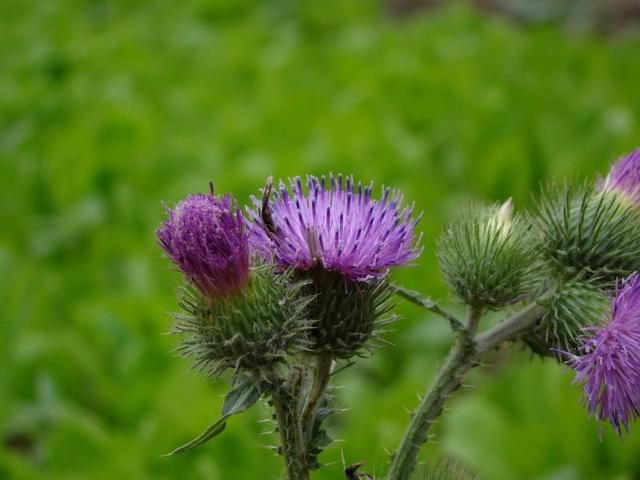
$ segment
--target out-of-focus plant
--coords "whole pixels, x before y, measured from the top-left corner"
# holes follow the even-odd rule
[[[383,188],[381,199],[374,199],[371,185],[355,184],[351,177],[307,177],[306,188],[300,178],[274,188],[271,178],[244,216],[230,196],[194,195],[177,204],[156,234],[162,249],[185,276],[186,284],[178,290],[180,313],[176,314],[174,331],[184,338],[178,351],[194,359],[195,367],[216,378],[229,371],[232,379],[220,418],[195,439],[170,453],[183,453],[221,434],[229,417],[247,409],[264,397],[273,408],[280,444],[276,449],[284,459],[287,479],[308,480],[311,471],[321,467],[318,456],[332,441],[325,426],[329,417],[338,411],[332,397],[331,378],[338,369],[351,366],[357,357],[371,352],[394,317],[392,299],[395,294],[446,319],[456,336],[448,355],[414,413],[386,474],[388,480],[419,478],[474,478],[454,462],[416,471],[416,457],[448,398],[459,388],[465,375],[495,349],[508,342],[519,342],[538,354],[565,362],[577,371],[576,381],[585,385],[587,407],[598,419],[610,422],[621,434],[640,411],[640,281],[637,272],[640,268],[640,153],[636,151],[616,163],[606,179],[593,185],[550,186],[543,190],[531,212],[515,213],[511,199],[499,205],[469,207],[447,225],[437,248],[440,266],[453,294],[468,308],[466,318],[459,319],[419,293],[388,282],[389,269],[416,261],[420,252],[413,207],[403,207],[401,193]],[[488,312],[509,310],[505,319],[480,330],[480,322]],[[344,469],[346,478],[372,478],[356,463]]]

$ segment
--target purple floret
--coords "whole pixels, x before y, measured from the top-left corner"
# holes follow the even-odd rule
[[[281,182],[268,206],[271,217],[265,224],[261,201],[254,198],[254,208],[249,210],[249,239],[252,249],[264,258],[273,259],[282,267],[306,270],[318,267],[341,274],[350,280],[361,281],[383,277],[391,267],[408,263],[416,259],[420,253],[415,236],[414,229],[419,220],[412,219],[413,207],[401,207],[402,197],[399,192],[384,188],[381,200],[372,200],[372,185],[363,188],[362,184],[355,185],[352,178],[331,175],[329,179],[308,176],[306,193],[299,177],[291,181],[290,190]]]
[[[188,280],[210,299],[221,299],[241,290],[247,283],[249,276],[249,263],[248,240],[241,211],[234,207],[231,196],[217,197],[212,194],[208,195],[198,194],[190,196],[178,203],[174,209],[167,211],[168,218],[156,232],[158,242],[170,260],[181,270]]]
[[[610,421],[618,434],[629,430],[629,422],[639,417],[640,411],[640,276],[636,272],[623,282],[613,300],[610,320],[603,326],[590,331],[577,355],[572,355],[569,362],[576,372],[576,381],[584,384],[587,408],[599,420]]]
[[[604,189],[616,191],[636,204],[640,205],[640,148],[618,159],[611,169],[604,183]]]

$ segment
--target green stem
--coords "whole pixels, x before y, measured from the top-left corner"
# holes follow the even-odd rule
[[[312,435],[315,418],[323,396],[324,395],[330,379],[332,363],[332,356],[327,353],[322,353],[317,356],[317,360],[314,372],[314,377],[302,414],[302,427],[305,438],[305,442],[308,442],[311,435]]]
[[[284,458],[288,480],[309,480],[309,470],[306,458],[306,453],[298,406],[298,396],[293,389],[286,384],[281,384],[276,387],[271,395],[273,405],[281,439],[281,453]]]
[[[448,321],[452,330],[456,332],[464,330],[464,324],[454,316],[443,309],[431,299],[423,296],[417,291],[406,289],[392,283],[391,287],[394,292],[399,296],[412,303],[428,310],[438,315]]]
[[[466,332],[462,332],[469,337],[469,342],[471,342],[477,331],[479,324],[481,318],[484,312],[484,308],[477,306],[469,306],[467,310],[467,314],[465,328]]]
[[[408,480],[415,467],[417,455],[420,449],[427,440],[430,427],[441,413],[446,399],[459,388],[466,373],[481,360],[486,353],[506,341],[515,339],[538,321],[544,312],[542,307],[535,303],[526,307],[513,316],[474,338],[473,336],[482,313],[481,309],[469,308],[466,330],[460,333],[427,393],[422,399],[409,424],[398,449],[393,458],[387,480]]]

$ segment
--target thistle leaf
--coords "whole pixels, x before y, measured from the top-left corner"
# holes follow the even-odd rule
[[[227,419],[232,416],[248,409],[258,401],[263,392],[259,385],[249,376],[237,376],[234,384],[234,388],[226,394],[222,410],[222,416],[213,423],[201,434],[189,442],[177,448],[171,452],[162,456],[170,456],[184,453],[209,441],[217,436],[224,431]]]
[[[222,415],[228,417],[246,410],[255,404],[260,398],[263,392],[259,385],[251,377],[245,376],[237,376],[234,388],[226,394],[222,410]]]
[[[212,424],[200,435],[189,442],[181,446],[166,454],[162,455],[163,457],[176,455],[184,453],[205,443],[212,439],[224,431],[228,416],[225,415],[218,419]]]

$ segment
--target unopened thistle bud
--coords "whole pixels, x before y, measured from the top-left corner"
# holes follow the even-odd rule
[[[248,212],[252,220],[249,225],[251,247],[265,259],[271,259],[282,269],[294,268],[300,278],[311,280],[309,290],[315,297],[310,314],[315,323],[311,333],[314,350],[327,352],[343,359],[357,353],[375,333],[379,318],[389,310],[387,303],[390,293],[386,287],[385,278],[391,267],[410,263],[419,256],[414,230],[417,220],[412,219],[412,208],[401,208],[402,197],[399,192],[384,188],[382,200],[373,200],[371,186],[355,185],[351,177],[319,177],[308,176],[306,192],[300,178],[293,179],[290,190],[283,184],[274,192],[274,200],[269,199],[270,184],[262,200],[254,199],[255,207]]]
[[[521,218],[512,216],[512,200],[488,208],[478,207],[471,207],[454,219],[446,229],[439,243],[438,252],[439,261],[446,280],[459,299],[466,304],[481,308],[495,309],[523,300],[526,295],[531,293],[537,274],[535,249],[535,243],[531,241],[528,224]]]
[[[536,231],[540,236],[542,257],[560,277],[569,278],[580,277],[587,280],[598,280],[604,285],[612,286],[618,278],[623,278],[640,269],[640,211],[632,204],[621,200],[620,195],[611,194],[609,189],[604,190],[588,185],[557,188],[552,187],[544,191],[534,213],[534,220]]]
[[[610,422],[618,434],[629,430],[629,422],[640,416],[640,275],[634,274],[623,282],[611,304],[611,312],[607,323],[597,328],[588,329],[577,355],[569,355],[569,363],[576,372],[576,381],[584,385],[585,397],[587,408],[598,420]]]
[[[193,195],[178,203],[175,208],[167,211],[168,218],[156,232],[158,241],[167,256],[180,270],[191,284],[197,287],[204,296],[211,300],[222,299],[240,291],[247,283],[249,276],[249,257],[248,242],[241,210],[234,208],[231,196],[218,197],[211,195]]]
[[[602,190],[614,192],[619,195],[624,199],[636,206],[640,206],[640,149],[637,149],[618,159],[612,167],[607,177],[602,185]]]

